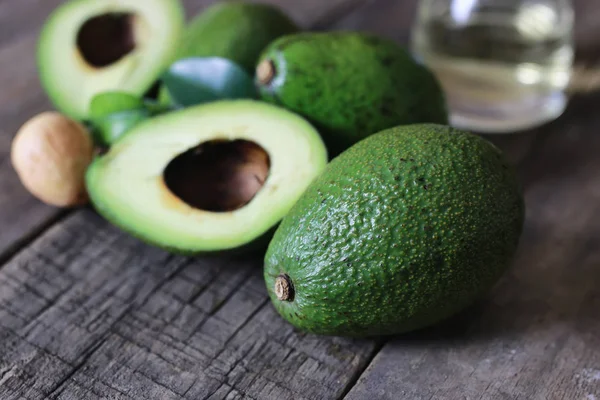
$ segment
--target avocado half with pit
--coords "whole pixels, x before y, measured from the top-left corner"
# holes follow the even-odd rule
[[[185,12],[179,0],[121,0],[117,1],[97,0],[70,0],[56,8],[46,21],[40,34],[37,51],[37,62],[41,85],[56,108],[63,113],[80,120],[88,118],[90,101],[98,93],[114,90],[118,90],[141,96],[149,90],[174,59],[178,41],[183,33],[185,22]]]
[[[86,183],[91,200],[99,214],[123,230],[146,242],[173,252],[187,254],[211,253],[233,250],[262,248],[262,244],[308,186],[327,165],[327,149],[315,128],[303,118],[283,108],[254,100],[235,100],[222,100],[181,109],[142,122],[113,144],[106,153],[97,156],[87,172]]]

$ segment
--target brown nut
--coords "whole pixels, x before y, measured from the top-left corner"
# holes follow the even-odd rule
[[[59,207],[68,207],[86,204],[89,200],[85,186],[85,173],[94,156],[94,145],[90,134],[83,125],[57,112],[43,112],[26,122],[19,130],[13,140],[11,150],[11,162],[25,188],[33,195],[47,204]]]

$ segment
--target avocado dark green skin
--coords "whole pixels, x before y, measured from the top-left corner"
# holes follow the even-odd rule
[[[478,136],[436,124],[417,124],[386,130],[365,139],[331,161],[326,170],[311,185],[283,220],[275,233],[265,256],[264,278],[272,303],[283,317],[301,330],[318,334],[357,337],[399,334],[433,325],[461,311],[487,292],[510,266],[518,245],[524,222],[525,204],[515,172],[497,148]],[[288,274],[293,290],[293,301],[279,301],[274,288],[277,276]]]
[[[193,57],[220,57],[225,58],[239,65],[252,76],[261,53],[269,43],[281,36],[299,31],[300,27],[280,9],[269,4],[240,1],[223,1],[210,6],[193,19],[187,27],[176,55],[175,60]],[[168,94],[163,86],[158,93],[162,103],[167,103]]]
[[[337,31],[333,32],[302,32],[281,37],[270,44],[259,61],[272,62],[275,69],[274,77],[266,82],[257,78],[257,86],[262,99],[285,107],[306,117],[319,129],[333,157],[360,140],[376,132],[399,125],[418,123],[448,124],[448,114],[445,95],[436,77],[424,65],[417,63],[407,51],[391,40],[366,33]]]
[[[253,75],[258,57],[270,42],[283,35],[295,32],[300,29],[293,20],[280,9],[268,4],[252,3],[241,1],[224,1],[211,6],[195,18],[188,26],[177,54],[177,58],[196,57],[221,57],[226,58],[236,63]]]

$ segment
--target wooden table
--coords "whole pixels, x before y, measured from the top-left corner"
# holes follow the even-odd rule
[[[296,331],[276,314],[267,297],[261,273],[261,260],[206,259],[178,257],[140,243],[99,218],[90,207],[67,212],[43,205],[24,191],[9,162],[10,141],[20,125],[34,114],[51,108],[40,87],[34,62],[34,49],[41,24],[59,0],[0,0],[0,399],[424,399],[535,399],[600,400],[600,131],[600,94],[576,94],[562,118],[541,128],[518,135],[490,137],[517,163],[526,193],[527,219],[521,247],[513,267],[487,298],[444,325],[418,333],[378,340],[353,340],[306,335]],[[298,22],[311,29],[358,29],[376,32],[406,43],[415,3],[407,0],[270,0],[287,10]],[[600,54],[600,4],[595,0],[577,1],[578,62],[583,63]],[[204,8],[210,0],[191,0],[184,2],[190,15]]]

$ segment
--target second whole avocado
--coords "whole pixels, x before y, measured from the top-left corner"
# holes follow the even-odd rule
[[[429,123],[448,124],[448,113],[445,95],[437,79],[428,68],[414,60],[409,52],[391,40],[367,33],[342,31],[338,32],[302,32],[286,35],[272,42],[263,53],[257,66],[256,77],[258,89],[263,100],[283,106],[306,117],[319,129],[332,155],[335,156],[355,143],[376,132],[396,126],[417,123]]]

